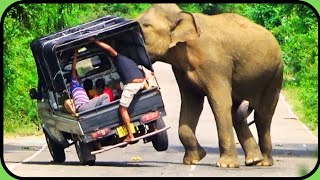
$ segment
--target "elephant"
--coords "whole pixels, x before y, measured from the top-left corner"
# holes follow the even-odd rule
[[[217,167],[234,168],[240,167],[233,129],[234,129],[245,155],[245,165],[269,166],[273,165],[271,136],[270,132],[272,120],[279,97],[283,78],[283,64],[280,45],[272,33],[264,27],[253,22],[247,18],[235,13],[225,13],[214,15],[206,15],[202,13],[191,13],[183,11],[175,4],[169,3],[167,4],[154,4],[148,9],[141,13],[136,19],[140,25],[144,36],[146,48],[152,63],[159,61],[171,64],[179,89],[181,97],[181,105],[178,130],[179,138],[185,149],[183,164],[196,164],[206,156],[206,151],[200,145],[195,135],[196,128],[202,111],[205,97],[206,97],[212,110],[217,128],[220,156],[216,163]],[[245,119],[254,109],[254,119],[258,135],[258,144],[254,138]]]

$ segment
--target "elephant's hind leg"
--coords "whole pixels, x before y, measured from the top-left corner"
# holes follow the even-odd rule
[[[272,150],[272,145],[270,132],[270,128],[272,116],[270,113],[273,114],[272,112],[268,111],[269,112],[263,111],[255,111],[254,117],[257,129],[259,139],[259,143],[260,149],[264,158],[265,159],[257,164],[259,166],[271,166],[273,165]]]
[[[259,144],[261,152],[264,157],[263,161],[257,164],[257,165],[262,166],[272,166],[274,162],[273,163],[272,152],[272,145],[270,132],[271,128],[271,122],[277,105],[281,88],[282,82],[282,75],[283,69],[282,64],[280,64],[272,80],[273,81],[269,83],[269,86],[265,89],[264,94],[263,94],[259,105],[255,110],[254,117],[259,139]]]
[[[270,104],[270,97],[268,101],[265,98],[265,103],[261,104],[259,108],[255,109],[254,117],[257,130],[259,139],[259,144],[261,152],[264,157],[263,161],[257,164],[259,166],[273,166],[272,149],[271,134],[270,134],[272,118],[275,110],[278,98],[278,95],[273,95],[276,97],[271,98],[272,100]]]
[[[241,104],[234,102],[232,108],[232,113],[233,125],[237,134],[238,138],[239,141],[244,151],[245,155],[245,165],[249,166],[254,165],[262,161],[263,157],[260,150],[258,145],[253,136],[250,130],[246,120],[249,115],[252,111],[252,108],[248,107],[249,104],[244,101],[243,100]]]

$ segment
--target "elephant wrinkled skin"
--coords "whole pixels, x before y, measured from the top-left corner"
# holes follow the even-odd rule
[[[178,84],[181,96],[181,106],[179,122],[179,137],[185,149],[183,164],[195,164],[205,157],[206,153],[197,140],[195,133],[199,118],[203,108],[204,98],[206,96],[215,117],[218,134],[220,157],[217,163],[219,167],[240,167],[233,132],[233,126],[245,154],[245,165],[273,166],[272,149],[270,130],[271,122],[278,100],[282,84],[283,74],[283,64],[281,56],[281,50],[277,41],[271,33],[263,27],[252,22],[246,18],[236,14],[230,13],[209,16],[204,14],[183,12],[176,4],[155,4],[143,13],[137,19],[141,26],[145,37],[146,46],[152,62],[159,61],[171,64]],[[255,123],[257,128],[259,143],[255,141],[246,121],[247,116],[254,110]],[[242,105],[246,101],[250,104]]]

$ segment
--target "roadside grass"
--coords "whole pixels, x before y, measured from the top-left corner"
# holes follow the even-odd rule
[[[299,88],[289,87],[291,88],[286,88],[282,90],[282,94],[284,95],[286,100],[290,107],[301,122],[308,127],[309,130],[317,137],[318,137],[318,123],[312,123],[309,118],[305,115],[306,110],[307,111],[306,107],[304,107],[301,100],[299,100],[299,96],[300,92]]]
[[[5,138],[10,137],[18,137],[27,136],[42,135],[43,133],[42,129],[38,126],[38,127],[32,123],[22,125],[17,123],[13,124],[11,124],[9,128],[8,126],[4,131],[4,136]]]

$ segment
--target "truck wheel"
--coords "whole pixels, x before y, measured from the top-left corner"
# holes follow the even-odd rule
[[[79,159],[81,164],[83,165],[87,165],[91,166],[94,165],[96,158],[96,156],[91,154],[91,151],[93,151],[93,145],[90,143],[86,144],[88,143],[80,142],[79,140],[75,140],[75,146],[77,153]]]
[[[154,150],[160,151],[164,151],[168,149],[168,136],[166,131],[162,131],[164,132],[159,133],[154,136],[153,135],[152,141],[153,147],[156,149]],[[162,118],[159,118],[156,123],[155,125],[157,129],[161,129],[165,127],[165,124]]]
[[[48,148],[53,159],[53,162],[61,163],[65,161],[66,157],[65,156],[64,148],[62,147],[63,146],[57,143],[49,136],[45,130],[43,130],[43,131],[45,135],[46,140],[48,147]]]

